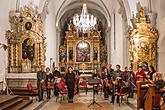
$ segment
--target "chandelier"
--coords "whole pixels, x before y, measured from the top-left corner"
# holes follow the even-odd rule
[[[97,22],[96,19],[97,18],[92,15],[91,16],[88,14],[87,7],[86,3],[83,3],[83,7],[82,10],[81,15],[76,14],[73,18],[73,23],[78,30],[83,33],[87,33],[96,28],[95,27],[95,26]]]

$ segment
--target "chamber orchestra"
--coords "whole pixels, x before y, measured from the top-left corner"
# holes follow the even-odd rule
[[[143,71],[142,66],[138,66],[138,69],[135,73],[132,68],[133,67],[125,67],[123,72],[121,69],[120,65],[116,65],[115,69],[111,69],[112,64],[110,64],[105,67],[104,66],[101,70],[97,70],[97,68],[93,68],[92,74],[90,78],[81,77],[82,72],[81,74],[78,70],[74,70],[74,68],[70,66],[68,68],[66,72],[67,73],[61,73],[58,69],[58,67],[54,67],[54,70],[51,72],[49,67],[46,68],[46,71],[44,66],[42,66],[40,71],[37,72],[37,83],[39,92],[38,97],[39,95],[39,101],[44,100],[43,98],[43,94],[46,90],[47,98],[48,99],[49,99],[54,95],[58,97],[60,95],[61,91],[65,91],[69,103],[73,103],[74,101],[74,97],[75,95],[81,93],[80,89],[84,87],[85,89],[86,87],[86,92],[90,89],[89,86],[93,86],[93,91],[95,95],[102,95],[103,93],[104,100],[109,100],[110,98],[110,103],[114,104],[115,103],[121,103],[121,96],[126,96],[128,100],[130,98],[134,98],[134,94],[136,93],[139,101],[137,101],[138,108],[145,108],[145,106],[148,106],[141,103],[147,103],[144,101],[148,101],[147,97],[145,97],[150,89],[150,85],[155,85],[155,90],[158,91],[157,94],[159,93],[159,97],[157,97],[157,101],[158,99],[162,99],[164,100],[160,100],[158,105],[154,105],[157,102],[153,103],[153,107],[160,106],[164,104],[165,98],[165,84],[162,78],[162,75],[157,72],[156,71],[151,65],[149,68],[149,72],[147,72]],[[146,89],[146,91],[142,96],[142,85],[143,83],[148,85]],[[140,84],[141,86],[138,85]]]

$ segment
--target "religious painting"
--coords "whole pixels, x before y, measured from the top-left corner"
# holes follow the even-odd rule
[[[24,59],[28,59],[32,62],[34,58],[34,50],[35,52],[34,48],[34,44],[35,46],[33,39],[27,38],[27,40],[26,38],[22,44],[22,58]]]
[[[79,62],[90,62],[90,47],[89,43],[85,41],[82,41],[78,43],[76,49],[76,61]]]

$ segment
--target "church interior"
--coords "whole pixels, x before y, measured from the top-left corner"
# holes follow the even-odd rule
[[[62,110],[66,109],[73,110],[78,110],[82,109],[87,110],[165,110],[165,21],[165,0],[1,0],[0,7],[0,80],[0,110]]]

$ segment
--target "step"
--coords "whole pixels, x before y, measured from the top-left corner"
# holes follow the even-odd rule
[[[22,95],[20,95],[19,98],[22,98],[24,100],[30,100],[30,96]]]
[[[1,100],[0,101],[0,108],[3,104],[7,104],[6,103],[14,100],[19,97],[17,96],[19,95],[0,95]]]
[[[30,92],[26,92],[19,91],[15,92],[12,92],[16,95],[28,95],[26,96],[30,95]]]
[[[0,110],[7,110],[5,109],[9,110],[7,109],[11,108],[22,101],[23,101],[22,98],[18,98],[13,101],[9,103],[5,103],[1,108],[0,106]]]
[[[23,100],[23,101],[19,103],[10,109],[11,110],[21,110],[25,107],[31,104],[32,102],[32,100]]]

